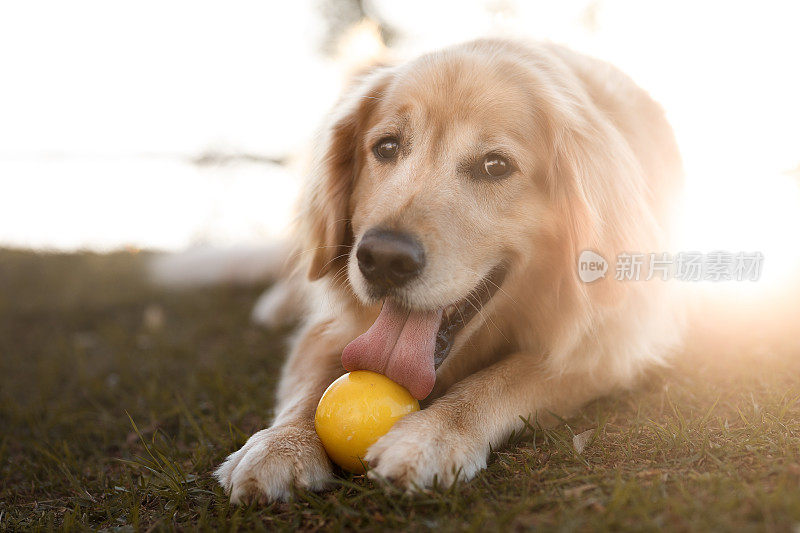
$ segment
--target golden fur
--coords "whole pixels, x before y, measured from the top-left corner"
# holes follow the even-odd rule
[[[438,371],[436,384],[424,410],[405,417],[367,452],[371,476],[411,488],[451,482],[456,474],[467,480],[485,466],[488,453],[521,426],[520,416],[550,423],[553,412],[565,417],[591,399],[629,385],[647,368],[660,363],[680,341],[682,329],[665,282],[615,282],[613,270],[603,279],[587,285],[578,280],[576,262],[581,250],[593,249],[612,263],[619,252],[658,252],[668,249],[668,217],[681,185],[681,163],[671,131],[660,107],[627,77],[612,66],[551,44],[532,45],[485,39],[449,48],[401,65],[374,69],[346,91],[316,147],[317,161],[301,205],[298,240],[306,276],[288,278],[289,293],[305,297],[307,315],[285,367],[278,393],[277,414],[272,426],[255,434],[242,449],[231,455],[215,474],[234,501],[286,499],[294,486],[317,490],[325,487],[333,472],[313,428],[314,409],[327,384],[343,373],[340,358],[344,346],[371,326],[381,306],[370,298],[354,258],[355,246],[366,230],[377,225],[411,232],[422,239],[428,260],[422,278],[399,291],[396,299],[413,310],[439,308],[465,297],[499,261],[509,266],[502,288],[457,337],[452,352]],[[471,179],[459,170],[463,159],[498,149],[512,157],[519,171],[497,182]],[[372,158],[370,147],[386,133],[402,138],[404,152],[395,164],[387,165]]]

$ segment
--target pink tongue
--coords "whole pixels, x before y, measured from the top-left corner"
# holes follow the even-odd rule
[[[386,300],[378,317],[369,330],[348,344],[344,349],[342,355],[342,364],[346,371],[369,370],[383,374],[407,388],[416,399],[423,399],[432,391],[435,381],[435,370],[433,357],[437,332],[441,321],[442,311],[409,311],[398,306],[390,300]]]

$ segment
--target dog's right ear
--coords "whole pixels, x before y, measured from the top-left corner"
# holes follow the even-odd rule
[[[350,199],[356,178],[363,160],[362,137],[370,115],[378,104],[391,77],[390,68],[376,68],[360,78],[345,91],[322,134],[320,141],[316,144],[317,158],[300,205],[299,223],[303,240],[303,255],[310,256],[307,276],[311,281],[316,280],[345,263],[353,238],[350,226]]]

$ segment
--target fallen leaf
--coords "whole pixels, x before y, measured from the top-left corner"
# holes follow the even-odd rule
[[[573,445],[577,453],[581,454],[593,436],[596,429],[593,428],[578,434],[573,437]]]

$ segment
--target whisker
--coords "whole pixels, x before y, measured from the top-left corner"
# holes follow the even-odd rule
[[[353,248],[353,245],[323,245],[296,251],[295,253],[291,254],[290,258],[295,259],[304,254],[328,248],[344,248],[349,249]]]
[[[347,265],[345,264],[336,271],[333,276],[331,281],[335,284],[339,282],[341,277],[342,278],[346,277],[347,271]]]
[[[482,283],[489,283],[496,288],[496,290],[506,296],[511,301],[514,306],[521,307],[520,302],[509,293],[499,284],[484,276],[481,280]],[[478,272],[468,267],[464,266],[464,268],[469,271],[478,277],[479,273]]]
[[[341,258],[345,257],[349,255],[349,252],[342,254],[336,256],[324,264],[320,269],[320,271],[322,271],[330,264]]]
[[[494,327],[501,335],[508,344],[510,341],[506,336],[502,330],[495,322],[492,318],[485,310],[483,306],[477,307],[472,301],[473,296],[468,296],[466,300],[477,312],[486,327],[487,331],[490,331],[490,325]]]

